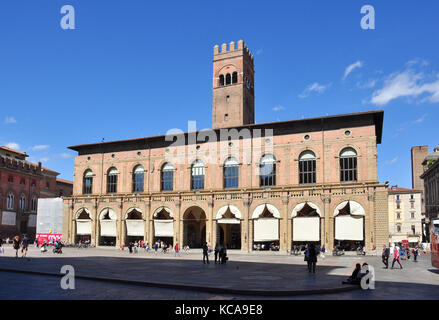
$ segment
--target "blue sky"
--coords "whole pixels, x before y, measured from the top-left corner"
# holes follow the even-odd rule
[[[255,57],[256,122],[277,121],[379,109],[385,109],[383,141],[379,148],[378,168],[379,180],[411,188],[410,147],[416,145],[429,145],[430,149],[439,144],[437,125],[439,117],[439,38],[438,1],[389,0],[385,1],[358,0],[334,1],[255,1],[245,0],[225,1],[67,0],[1,0],[0,5],[0,144],[16,147],[28,153],[31,161],[43,161],[43,165],[61,173],[60,178],[72,179],[75,152],[66,148],[71,145],[149,136],[166,133],[171,128],[187,129],[187,120],[197,120],[197,129],[211,128],[213,45],[243,39]],[[60,26],[62,5],[72,5],[75,9],[75,30],[63,30]],[[362,6],[368,4],[375,8],[375,30],[363,30],[360,25]]]

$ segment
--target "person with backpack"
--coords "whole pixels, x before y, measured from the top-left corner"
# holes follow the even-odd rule
[[[382,261],[384,264],[386,269],[388,269],[388,261],[390,253],[390,249],[385,246],[387,245],[383,245],[382,257]]]

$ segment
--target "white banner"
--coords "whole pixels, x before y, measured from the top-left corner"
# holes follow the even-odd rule
[[[293,219],[293,241],[320,241],[320,217],[297,217]]]
[[[363,216],[357,216],[344,215],[335,217],[335,240],[354,240],[359,241],[363,240]]]
[[[173,237],[174,235],[174,221],[172,220],[163,220],[157,219],[155,220],[154,221],[154,233],[155,237]]]
[[[35,214],[30,214],[29,217],[28,223],[28,227],[36,227],[37,215]]]
[[[116,231],[116,220],[110,220],[104,219],[106,220],[100,220],[101,230],[100,235],[103,236],[107,236],[116,237],[117,232]]]
[[[2,225],[10,225],[15,226],[16,224],[16,213],[14,212],[3,211],[2,214]]]
[[[262,218],[254,220],[254,242],[261,242],[279,240],[279,224],[278,219],[272,218]]]
[[[144,236],[144,222],[145,221],[141,220],[128,219],[124,221],[126,221],[127,233],[128,236]]]
[[[92,228],[92,224],[91,220],[78,220],[76,221],[77,227],[77,235],[91,235]]]

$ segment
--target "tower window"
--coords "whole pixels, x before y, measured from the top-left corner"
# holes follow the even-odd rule
[[[231,75],[228,73],[226,76],[226,85],[230,85],[231,83]]]
[[[352,182],[357,181],[357,155],[356,151],[352,148],[344,148],[340,155],[340,181],[343,182]]]
[[[237,72],[233,72],[232,77],[232,83],[234,84],[238,82],[238,76]]]
[[[219,86],[224,86],[225,82],[224,84],[224,75],[220,75],[219,78]]]
[[[316,183],[316,158],[315,154],[311,151],[305,151],[300,155],[299,160],[299,183],[302,184],[312,184]]]

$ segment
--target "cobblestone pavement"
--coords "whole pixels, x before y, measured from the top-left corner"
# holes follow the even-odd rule
[[[88,280],[76,279],[76,290],[61,290],[59,277],[18,273],[0,272],[0,299],[170,299],[340,299],[436,299],[439,286],[439,272],[431,267],[429,255],[423,255],[417,263],[410,260],[403,261],[404,269],[384,269],[379,257],[328,257],[319,260],[316,275],[308,274],[303,257],[274,254],[243,254],[229,251],[230,262],[226,265],[202,264],[201,253],[196,251],[176,257],[170,254],[147,254],[143,251],[137,254],[111,249],[91,248],[85,249],[65,248],[62,256],[48,252],[43,254],[37,249],[32,247],[29,252],[30,260],[21,258],[15,259],[13,249],[6,246],[4,255],[0,255],[0,269],[39,271],[59,274],[62,265],[73,265],[77,275],[82,275],[141,281],[221,287],[226,290],[236,288],[243,289],[272,291],[279,290],[300,290],[341,287],[340,282],[349,275],[357,262],[367,262],[375,268],[376,280],[375,290],[357,290],[332,294],[320,294],[286,297],[267,297],[231,294],[201,292],[190,290],[179,290]]]

